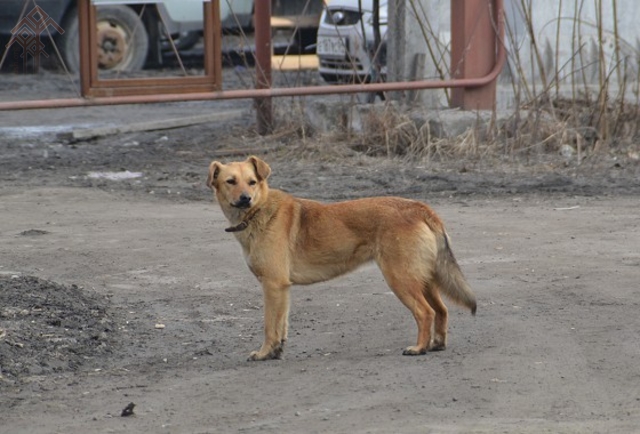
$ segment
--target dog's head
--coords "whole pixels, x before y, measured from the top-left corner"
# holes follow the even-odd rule
[[[223,210],[249,210],[261,202],[268,193],[267,179],[271,173],[269,165],[255,156],[251,156],[244,161],[225,164],[215,161],[210,164],[207,184],[215,193],[219,203]]]

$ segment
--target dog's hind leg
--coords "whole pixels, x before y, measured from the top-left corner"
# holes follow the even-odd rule
[[[425,354],[429,349],[431,345],[431,331],[435,316],[435,311],[428,303],[423,293],[423,289],[424,285],[422,279],[418,278],[407,273],[407,270],[396,267],[389,266],[380,260],[379,266],[388,284],[392,290],[401,301],[412,313],[417,324],[418,332],[417,342],[415,346],[409,346],[403,352],[404,355],[418,355]]]
[[[447,308],[440,295],[439,288],[433,284],[425,284],[423,291],[427,301],[434,310],[435,311],[434,332],[433,343],[430,349],[432,351],[440,351],[446,349],[447,339],[448,315]]]
[[[264,341],[260,350],[252,352],[249,357],[249,361],[256,361],[274,359],[281,359],[288,331],[288,317],[290,302],[289,285],[279,284],[263,280],[264,304]]]

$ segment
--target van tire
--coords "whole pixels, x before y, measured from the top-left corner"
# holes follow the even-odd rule
[[[99,69],[103,70],[136,71],[143,69],[149,48],[149,38],[143,22],[135,11],[127,6],[119,5],[109,5],[97,7],[96,19],[99,31],[99,47]],[[77,9],[73,7],[67,14],[62,27],[65,33],[60,36],[60,46],[63,59],[69,72],[78,72],[80,67],[79,44],[79,27]]]

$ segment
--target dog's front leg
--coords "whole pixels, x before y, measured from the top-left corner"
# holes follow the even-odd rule
[[[260,350],[252,352],[249,357],[249,361],[257,361],[282,358],[282,355],[287,337],[288,329],[288,318],[290,302],[289,289],[290,285],[263,280],[264,306],[264,341]]]

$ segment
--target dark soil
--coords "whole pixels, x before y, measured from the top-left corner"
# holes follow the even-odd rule
[[[0,336],[0,367],[3,380],[11,383],[31,381],[34,376],[44,376],[58,373],[73,372],[91,367],[94,360],[111,356],[117,347],[118,339],[118,327],[108,312],[109,300],[75,285],[67,286],[30,276],[0,276]]]

